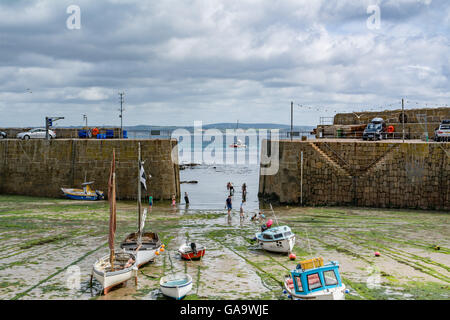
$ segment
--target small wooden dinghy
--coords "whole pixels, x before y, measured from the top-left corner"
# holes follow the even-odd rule
[[[134,255],[129,253],[120,252],[114,254],[114,266],[115,267],[111,268],[110,255],[107,255],[99,259],[94,263],[93,270],[93,275],[96,280],[99,281],[104,289],[104,294],[107,294],[111,288],[123,283],[134,277],[137,277],[137,268],[136,259]]]
[[[333,261],[324,265],[321,257],[308,260],[302,261],[297,265],[296,269],[292,270],[288,276],[286,276],[284,281],[285,293],[288,293],[291,299],[296,300],[344,300],[346,288],[341,279],[339,272],[339,266],[338,262]]]
[[[116,199],[115,152],[113,149],[113,159],[111,164],[110,175],[108,183],[108,198],[110,206],[109,229],[109,235],[108,239],[110,252],[109,255],[103,256],[94,263],[91,278],[91,282],[93,277],[100,282],[103,287],[104,294],[107,294],[111,288],[125,282],[133,277],[137,283],[137,269],[136,258],[135,254],[123,252],[115,253],[114,243],[116,227]]]
[[[160,289],[163,294],[169,297],[173,298],[177,300],[181,300],[192,288],[192,277],[188,274],[176,274],[172,275],[165,276],[160,279]]]
[[[194,243],[186,244],[188,243],[181,245],[178,250],[178,251],[183,259],[190,260],[199,259],[205,255],[206,250],[205,246]]]

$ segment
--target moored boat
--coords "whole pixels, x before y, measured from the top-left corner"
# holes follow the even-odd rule
[[[133,233],[128,234],[121,244],[121,248],[126,252],[135,254],[137,259],[137,265],[139,267],[155,259],[160,253],[164,251],[165,246],[161,242],[157,232],[144,232],[145,221],[147,213],[147,209],[142,210],[141,199],[141,188],[146,189],[146,176],[141,159],[140,142],[138,145],[138,165],[137,188],[137,209],[138,231]]]
[[[294,246],[295,242],[295,235],[288,226],[278,226],[272,227],[261,232],[255,234],[256,239],[258,244],[262,249],[273,252],[286,253],[291,252]]]
[[[110,175],[108,185],[108,198],[110,206],[109,231],[109,235],[108,239],[110,252],[109,255],[103,256],[94,263],[91,278],[91,282],[93,277],[102,284],[104,295],[108,293],[110,289],[129,280],[134,277],[137,282],[137,270],[136,257],[133,253],[120,252],[116,253],[115,250],[114,243],[116,227],[116,189],[115,182],[116,178],[115,171],[115,152],[113,149],[113,159],[111,164]]]
[[[192,288],[192,277],[188,274],[174,274],[172,275],[165,276],[160,279],[160,289],[163,294],[169,297],[180,300],[187,295]]]
[[[183,259],[189,260],[193,260],[202,258],[205,254],[206,250],[206,246],[195,244],[197,243],[193,243],[187,244],[188,243],[181,245],[178,250],[178,251]]]
[[[91,186],[94,182],[92,181],[90,182],[86,182],[82,184],[83,189],[69,188],[61,188],[62,191],[67,198],[77,200],[92,200],[90,201],[99,200],[103,200],[104,196],[103,191],[95,190],[91,188]]]
[[[344,300],[346,290],[345,286],[342,282],[339,272],[339,263],[335,261],[332,261],[324,265],[321,257],[308,260],[302,261],[297,265],[296,269],[292,270],[289,275],[285,276],[284,283],[285,292],[294,300]]]

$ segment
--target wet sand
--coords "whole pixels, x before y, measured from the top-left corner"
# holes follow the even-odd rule
[[[260,251],[252,240],[260,225],[249,220],[253,212],[247,212],[244,220],[240,221],[238,209],[233,211],[231,220],[227,219],[226,210],[186,209],[183,204],[171,209],[169,202],[157,202],[147,218],[146,230],[159,232],[167,249],[157,259],[139,270],[137,285],[132,281],[111,291],[107,296],[101,295],[101,287],[94,279],[93,288],[89,286],[92,265],[97,258],[108,253],[107,238],[109,211],[108,202],[84,202],[16,196],[0,196],[0,299],[166,299],[159,291],[159,277],[174,272],[188,272],[193,278],[193,289],[185,299],[286,299],[281,286],[282,277],[298,263],[289,260],[287,255]],[[449,214],[442,212],[353,208],[315,208],[277,207],[275,210],[279,224],[288,224],[298,236],[294,251],[298,260],[321,256],[326,260],[339,261],[342,279],[350,291],[346,299],[449,299],[450,265],[450,245]],[[118,248],[126,234],[136,230],[136,202],[118,202],[116,242]],[[199,261],[182,261],[177,252],[178,247],[187,240],[203,244],[208,248],[205,257]],[[79,279],[79,287],[71,285],[71,279]],[[273,218],[269,209],[264,209],[266,216]],[[381,257],[374,257],[374,251],[380,251]]]

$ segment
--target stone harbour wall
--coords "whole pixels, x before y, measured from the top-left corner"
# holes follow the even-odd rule
[[[340,205],[387,208],[401,208],[443,210],[450,210],[450,143],[428,143],[417,141],[404,143],[391,141],[374,142],[320,139],[305,141],[279,141],[280,162],[278,173],[274,175],[260,176],[259,187],[259,195],[264,199],[281,203],[313,206]],[[303,150],[303,181],[301,184],[301,154]],[[261,153],[265,151],[267,145],[263,141]]]
[[[29,140],[25,141],[13,139],[0,140],[0,194],[11,194],[50,197],[62,197],[61,187],[80,188],[86,176],[86,181],[95,181],[94,188],[103,191],[107,196],[107,188],[113,148],[115,149],[116,157],[117,193],[118,199],[136,199],[137,191],[137,171],[138,143],[141,143],[141,157],[144,162],[145,172],[152,177],[147,180],[148,195],[152,195],[155,200],[162,199],[171,199],[173,193],[179,198],[180,192],[178,159],[174,163],[171,157],[172,149],[178,145],[176,139],[140,140],[114,139],[102,140],[88,139]]]

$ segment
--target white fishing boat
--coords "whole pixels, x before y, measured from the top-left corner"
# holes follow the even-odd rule
[[[278,226],[276,227],[272,227],[255,235],[259,246],[263,249],[272,252],[287,253],[291,252],[295,244],[295,235],[288,226]]]
[[[136,257],[133,253],[120,252],[116,253],[114,249],[114,243],[116,227],[116,191],[115,182],[116,178],[115,173],[115,152],[113,149],[113,158],[110,171],[110,175],[108,185],[108,198],[110,206],[109,233],[109,247],[110,251],[109,255],[103,256],[94,263],[91,278],[91,286],[93,277],[102,284],[104,294],[108,293],[110,289],[129,280],[134,277],[137,283],[137,269]]]
[[[164,251],[165,245],[161,243],[159,236],[156,232],[144,232],[145,221],[147,213],[147,209],[142,210],[141,199],[141,188],[146,189],[146,176],[141,159],[140,144],[139,142],[138,157],[138,168],[137,191],[138,227],[138,231],[133,233],[128,234],[121,244],[121,248],[126,252],[136,254],[137,266],[139,267],[155,259],[160,253]]]
[[[171,275],[165,276],[160,279],[160,289],[163,294],[167,296],[175,299],[180,300],[187,295],[192,288],[192,277],[188,274],[175,274]]]

